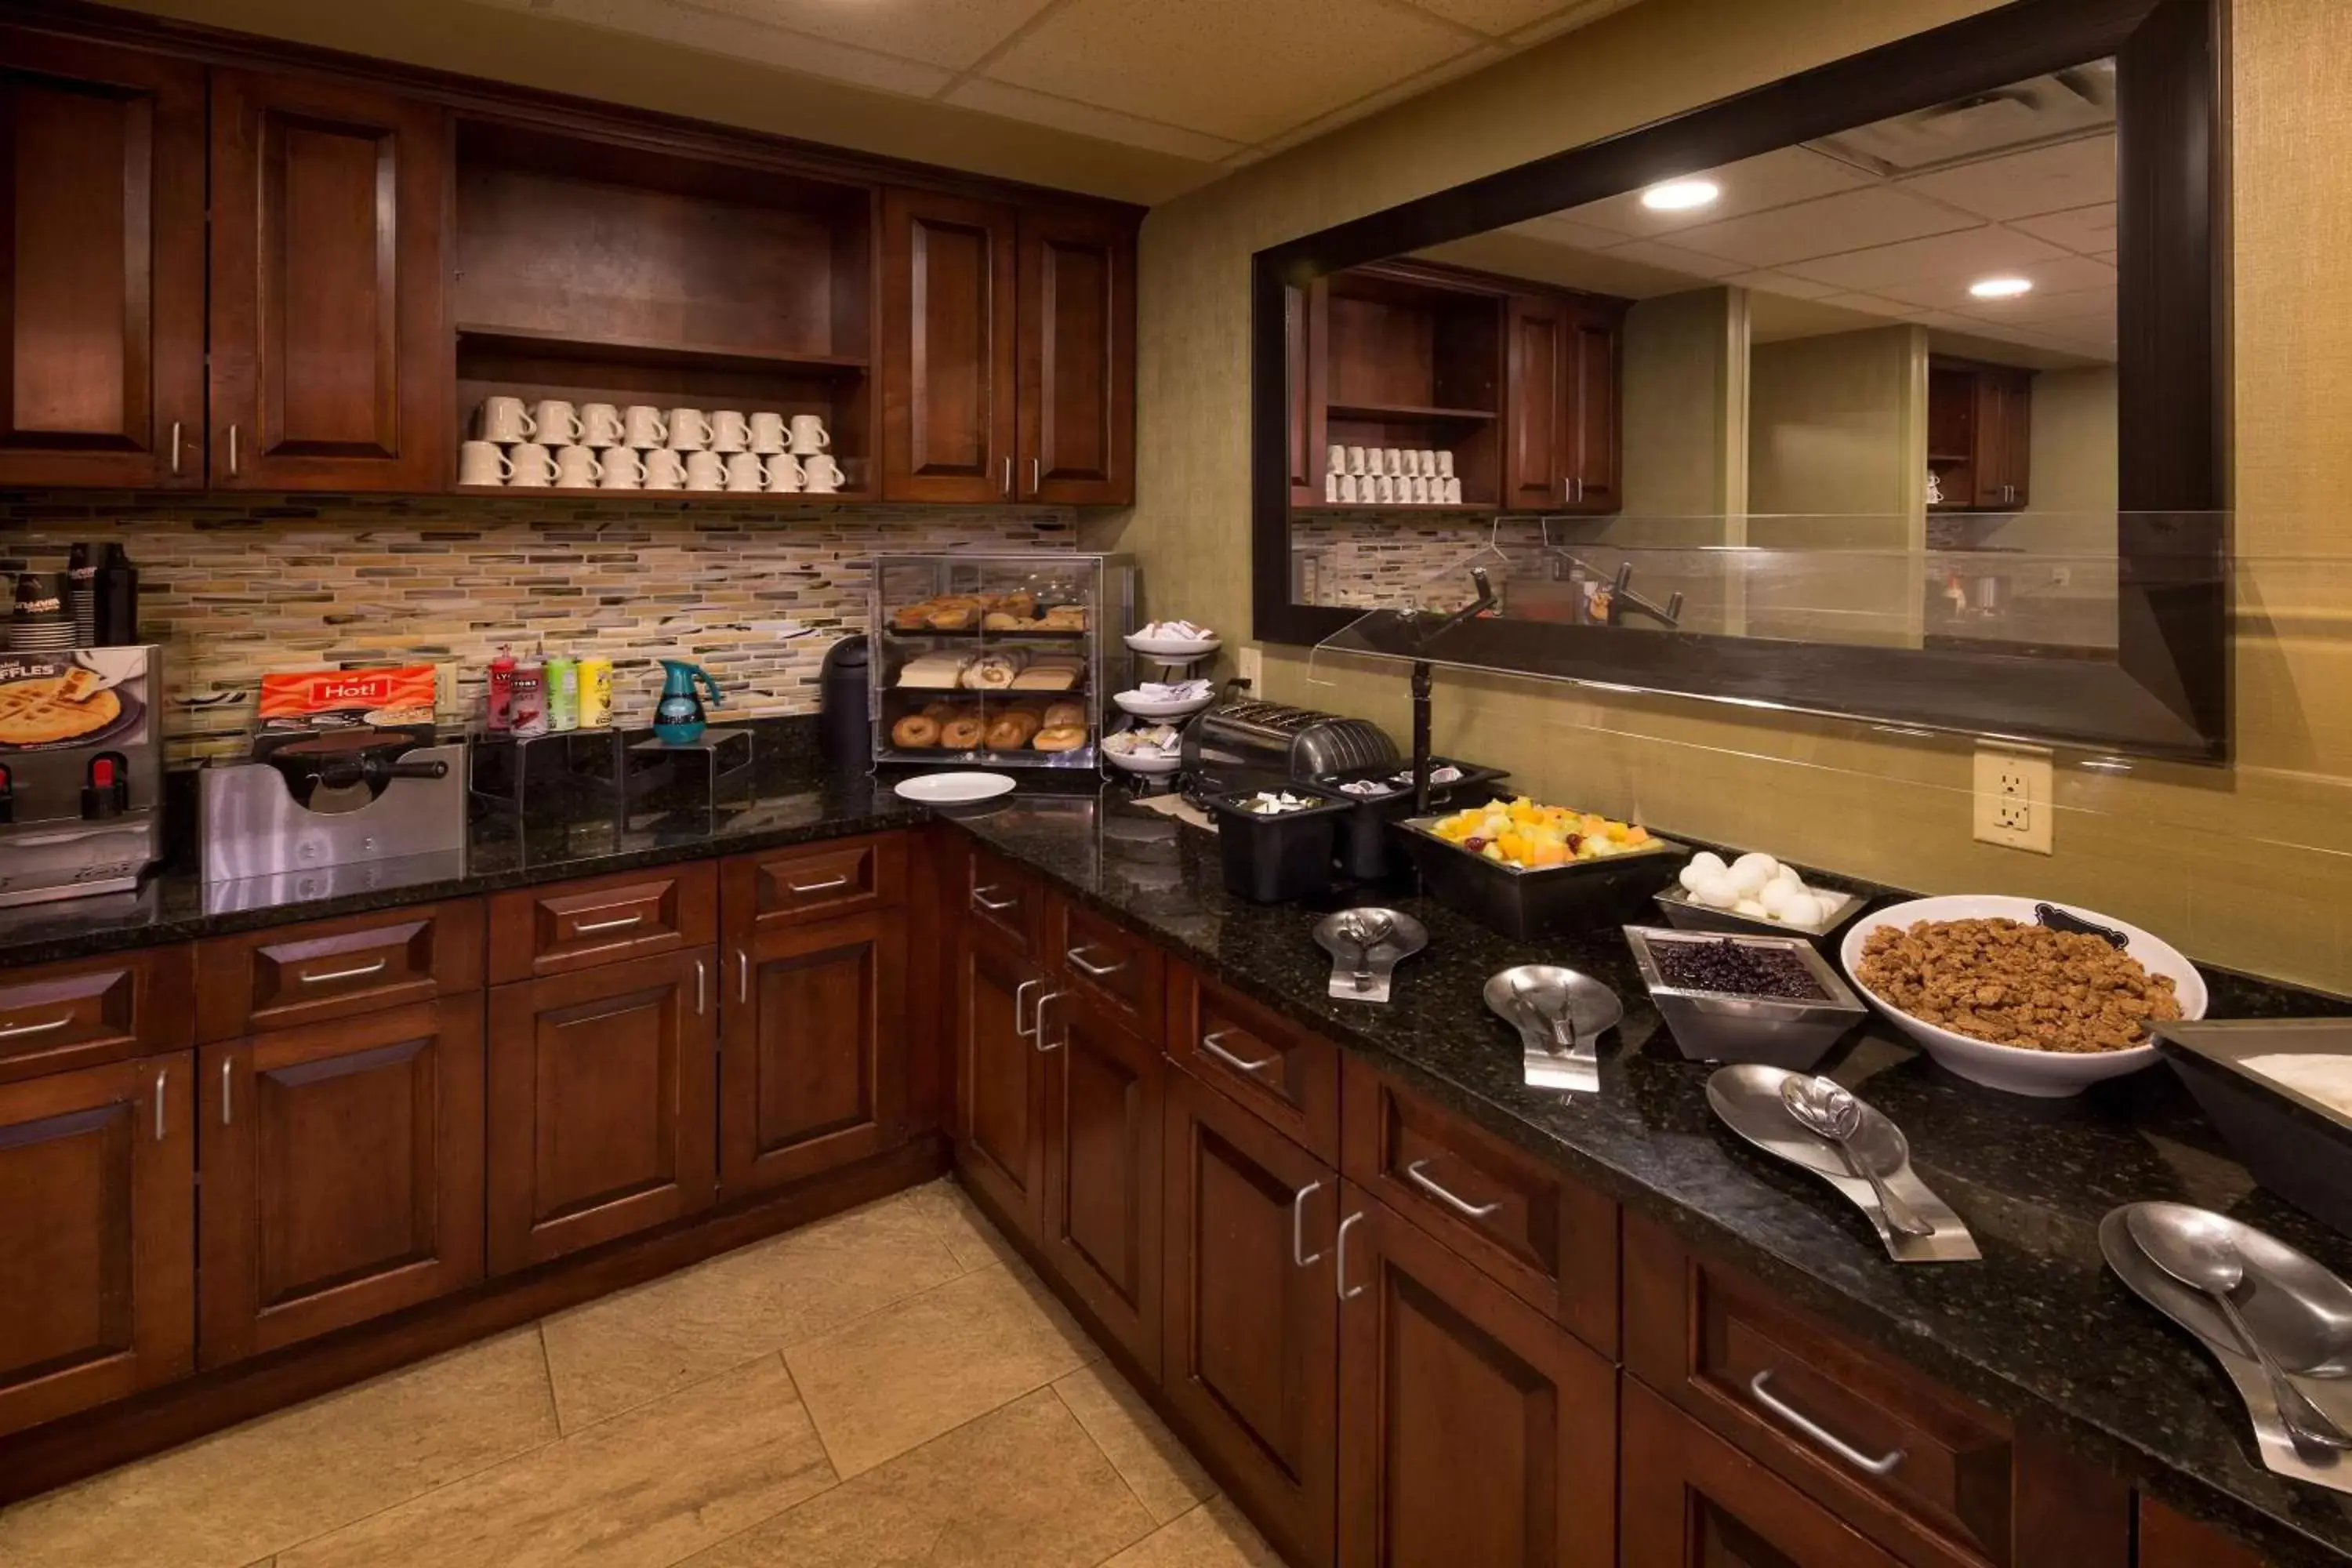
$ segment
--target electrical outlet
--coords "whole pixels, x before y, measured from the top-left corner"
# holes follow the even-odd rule
[[[1979,841],[2045,854],[2053,853],[2053,766],[2048,752],[1979,744],[1974,755],[1973,837]]]
[[[1257,646],[1243,646],[1236,652],[1236,672],[1239,679],[1247,683],[1253,694],[1263,694],[1262,651]]]

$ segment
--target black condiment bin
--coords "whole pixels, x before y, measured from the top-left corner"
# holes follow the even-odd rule
[[[1318,789],[1347,801],[1354,809],[1340,828],[1340,862],[1348,875],[1361,879],[1379,879],[1402,874],[1411,864],[1392,833],[1393,826],[1415,814],[1415,790],[1409,781],[1387,795],[1367,797],[1343,795],[1339,784],[1366,780],[1391,781],[1400,773],[1412,774],[1410,761],[1402,767],[1391,763],[1319,775],[1314,781]],[[1508,776],[1507,770],[1471,764],[1433,756],[1431,768],[1446,765],[1461,768],[1463,777],[1431,786],[1432,809],[1450,809],[1456,801],[1482,801],[1492,796],[1494,784]]]
[[[2160,1022],[2151,1027],[2158,1048],[2256,1182],[2339,1231],[2352,1236],[2352,1119],[2242,1064],[2245,1057],[2278,1054],[2352,1055],[2352,1018],[2323,1018]]]
[[[1217,822],[1224,883],[1229,891],[1257,903],[1280,903],[1326,893],[1333,887],[1338,835],[1352,803],[1323,796],[1321,792],[1291,785],[1290,795],[1320,798],[1324,804],[1270,816],[1244,809],[1239,803],[1267,792],[1247,791],[1214,796],[1208,803]]]
[[[1538,869],[1517,870],[1441,838],[1430,830],[1437,817],[1413,818],[1396,824],[1392,831],[1412,858],[1429,895],[1501,933],[1524,942],[1592,927],[1640,923],[1652,898],[1674,879],[1688,855],[1684,846],[1660,838],[1654,849]]]

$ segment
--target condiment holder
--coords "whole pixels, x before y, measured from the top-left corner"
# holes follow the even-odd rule
[[[1629,925],[1623,930],[1642,979],[1685,1058],[1734,1063],[1755,1062],[1792,1070],[1809,1070],[1851,1029],[1867,1016],[1867,1007],[1806,939],[1793,935],[1729,935]],[[1819,994],[1812,998],[1746,994],[1674,984],[1663,971],[1663,957],[1683,949],[1726,942],[1761,952],[1788,954]]]
[[[1314,927],[1314,940],[1335,960],[1328,988],[1329,996],[1346,1000],[1384,1004],[1389,1002],[1395,965],[1426,947],[1429,936],[1424,926],[1412,915],[1384,908],[1361,906],[1326,916]]]
[[[1554,965],[1528,964],[1507,969],[1489,978],[1483,997],[1490,1009],[1517,1030],[1521,1037],[1523,1077],[1529,1086],[1571,1092],[1599,1091],[1598,1037],[1622,1021],[1623,1007],[1613,990],[1578,971]]]

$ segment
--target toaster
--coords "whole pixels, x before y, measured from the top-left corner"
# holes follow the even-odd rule
[[[1247,790],[1287,787],[1342,770],[1389,764],[1401,760],[1393,741],[1371,721],[1243,697],[1230,697],[1196,716],[1183,731],[1180,763],[1190,792],[1202,796]]]

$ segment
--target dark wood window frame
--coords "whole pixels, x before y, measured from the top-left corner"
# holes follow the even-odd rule
[[[1654,123],[1504,171],[1257,252],[1253,259],[1253,634],[1262,641],[1307,647],[1349,629],[1343,645],[1370,653],[1769,708],[2184,760],[2223,762],[2229,757],[2226,172],[2224,10],[2210,0],[2021,0]],[[1295,603],[1291,597],[1286,315],[1295,290],[1342,268],[1406,254],[2106,55],[2117,58],[2119,90],[2119,643],[2114,661],[1816,643],[1483,619],[1424,638],[1410,616]]]

